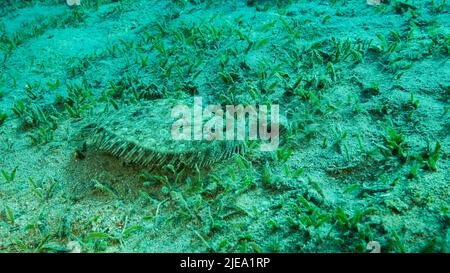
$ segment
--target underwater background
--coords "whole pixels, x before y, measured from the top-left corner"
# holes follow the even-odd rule
[[[381,252],[450,252],[450,166],[449,162],[450,134],[450,4],[444,0],[322,0],[222,0],[85,0],[78,1],[36,0],[23,1],[3,0],[0,7],[0,252],[369,252],[374,242],[381,246]],[[202,97],[205,102],[223,105],[279,105],[283,120],[280,126],[280,145],[276,151],[264,152],[259,149],[260,141],[246,141],[244,149],[228,146],[187,144],[175,145],[166,136],[154,137],[160,122],[165,123],[169,102],[189,100],[195,96]]]

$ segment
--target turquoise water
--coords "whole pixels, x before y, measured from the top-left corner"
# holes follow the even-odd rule
[[[450,67],[450,4],[446,1],[381,1],[345,0],[324,1],[204,0],[152,1],[137,0],[57,1],[5,1],[0,4],[0,252],[369,252],[379,246],[382,252],[449,252],[449,227]],[[227,106],[246,108],[230,126],[226,126]],[[244,133],[242,139],[227,136],[227,132]]]

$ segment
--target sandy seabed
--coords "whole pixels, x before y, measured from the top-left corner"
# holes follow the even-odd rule
[[[369,5],[363,0],[308,1],[218,0],[82,1],[82,5],[69,7],[64,1],[1,1],[0,11],[0,252],[367,252],[367,244],[374,241],[380,243],[382,252],[449,252],[450,234],[449,190],[450,106],[450,4],[443,0],[427,1],[382,1],[381,5]],[[274,152],[260,152],[257,141],[250,143],[246,152],[204,168],[175,169],[166,164],[150,168],[131,164],[89,143],[89,126],[102,126],[102,116],[146,101],[199,96],[212,104],[278,104],[287,120],[279,149]]]

